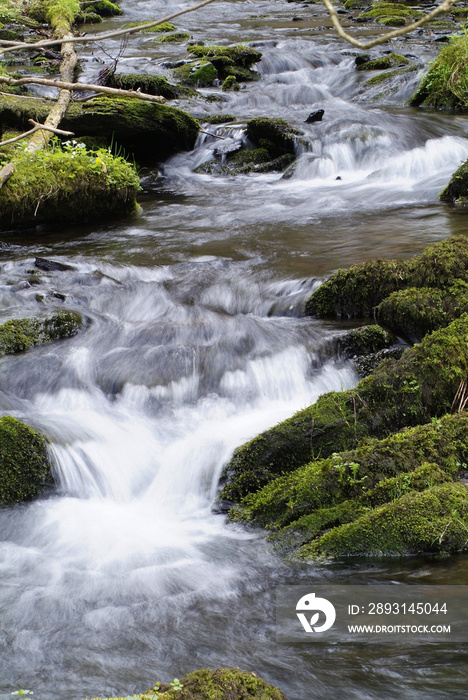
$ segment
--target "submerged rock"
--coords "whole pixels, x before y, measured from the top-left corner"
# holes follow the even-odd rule
[[[44,437],[30,427],[10,416],[0,417],[0,504],[5,505],[31,500],[53,485],[53,480]]]
[[[264,681],[253,673],[233,668],[223,668],[214,670],[204,669],[187,674],[184,678],[170,684],[159,683],[145,693],[131,697],[144,699],[156,695],[161,700],[287,700],[286,696],[278,689]],[[106,700],[126,700],[123,698],[110,698]],[[105,700],[96,698],[93,700]]]

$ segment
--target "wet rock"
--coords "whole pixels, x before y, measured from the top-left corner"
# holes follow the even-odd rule
[[[71,337],[77,334],[83,324],[83,319],[79,313],[67,311],[62,311],[44,319],[38,318],[12,319],[0,325],[0,356],[22,352],[34,346],[43,345],[61,339]]]
[[[40,269],[44,271],[66,271],[74,269],[72,266],[56,261],[46,259],[37,257],[35,259],[35,267]]]
[[[305,121],[305,123],[311,123],[323,121],[322,120],[324,114],[324,110],[322,109],[318,109],[320,110],[315,111],[310,114],[309,115]]]
[[[38,496],[53,485],[53,479],[45,441],[44,437],[30,427],[10,416],[0,417],[0,504],[5,505],[31,500]]]

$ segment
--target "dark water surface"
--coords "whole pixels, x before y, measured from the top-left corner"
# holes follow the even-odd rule
[[[325,565],[285,564],[258,533],[230,525],[210,511],[222,467],[236,446],[315,400],[323,392],[352,386],[358,381],[352,367],[329,356],[329,342],[344,326],[301,318],[302,305],[316,284],[332,270],[374,257],[407,257],[452,234],[466,232],[466,215],[441,205],[436,197],[461,160],[468,158],[468,121],[462,117],[417,112],[401,106],[418,82],[413,72],[396,93],[372,103],[361,85],[368,77],[353,71],[353,51],[334,37],[320,7],[268,2],[223,2],[179,20],[178,27],[207,42],[262,41],[261,80],[234,94],[211,89],[201,92],[221,94],[225,102],[196,101],[190,107],[196,115],[230,113],[239,119],[233,126],[205,127],[232,142],[242,137],[245,120],[258,115],[282,117],[304,130],[306,143],[291,179],[274,174],[219,178],[192,172],[210,157],[219,140],[202,134],[194,151],[176,156],[157,170],[145,169],[141,214],[124,222],[50,229],[1,236],[0,302],[4,320],[67,308],[79,310],[87,319],[87,329],[72,340],[1,360],[0,409],[38,427],[50,438],[60,491],[33,504],[0,510],[0,699],[21,687],[32,689],[37,700],[76,700],[97,695],[128,694],[201,667],[237,666],[251,670],[280,686],[291,700],[467,698],[467,649],[450,646],[317,646],[276,644],[274,627],[275,585],[287,583],[373,583],[377,582],[468,583],[467,558],[434,561],[421,559],[363,560]],[[184,46],[155,45],[150,34],[132,39],[119,68],[124,72],[147,71],[170,75],[161,62],[187,57]],[[122,4],[127,14],[105,23],[110,29],[124,21],[159,18],[176,4],[151,1]],[[26,283],[35,254],[68,262],[74,270],[43,274],[40,286]],[[393,43],[392,50],[415,53],[424,63],[435,53],[435,45],[424,38]],[[92,74],[102,53],[86,50],[85,79]],[[304,125],[308,113],[324,107],[323,123]],[[109,41],[108,52],[116,52],[119,43]]]

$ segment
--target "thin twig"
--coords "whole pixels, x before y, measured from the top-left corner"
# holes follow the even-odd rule
[[[0,142],[0,147],[8,145],[19,141],[31,135],[35,132],[39,130],[44,130],[49,131],[57,135],[64,136],[73,136],[74,132],[67,131],[41,124],[31,119],[27,120],[34,125],[32,129],[8,140]]]
[[[4,83],[11,86],[19,86],[29,84],[36,84],[51,87],[55,87],[62,90],[94,91],[100,93],[124,97],[134,97],[142,100],[161,104],[166,101],[164,97],[155,95],[151,95],[139,91],[127,90],[112,88],[95,84],[66,82],[59,80],[53,80],[45,78],[39,78],[30,76],[18,79],[14,79],[9,77],[0,76],[0,83]]]
[[[90,43],[128,34],[133,34],[169,21],[177,17],[201,8],[215,1],[216,0],[205,0],[193,6],[173,13],[153,22],[143,24],[138,26],[125,29],[116,30],[93,35],[85,35],[67,38],[67,43]],[[57,39],[51,39],[32,43],[19,42],[14,45],[5,47],[2,51],[0,48],[0,55],[13,51],[27,49],[34,49],[61,44],[63,40]]]
[[[220,136],[204,130],[200,129],[199,132],[213,137],[222,140],[226,140],[225,137]]]
[[[336,10],[331,0],[322,0],[329,13],[333,25],[338,35],[354,46],[361,49],[368,49],[390,40],[407,34],[413,31],[442,13],[448,12],[451,6],[459,0],[445,0],[433,10],[419,20],[407,26],[393,30],[367,42],[362,42],[346,32],[341,24]]]

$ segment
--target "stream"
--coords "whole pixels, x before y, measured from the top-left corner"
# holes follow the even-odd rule
[[[66,309],[78,310],[86,319],[86,329],[72,339],[1,359],[0,411],[29,423],[48,436],[59,489],[36,502],[0,509],[0,700],[20,688],[33,689],[35,700],[81,700],[85,697],[127,695],[199,668],[237,666],[252,671],[281,688],[290,700],[467,698],[468,679],[467,650],[453,645],[387,646],[288,645],[275,642],[275,587],[282,584],[407,582],[468,584],[467,558],[353,560],[320,565],[284,562],[260,532],[229,524],[212,509],[222,469],[235,447],[314,401],[324,392],[352,387],[359,380],[351,364],[334,357],[332,340],[352,324],[303,318],[304,302],[323,278],[337,268],[377,256],[405,258],[450,235],[467,231],[466,215],[439,203],[437,196],[461,161],[468,158],[468,118],[414,110],[403,105],[418,84],[418,72],[408,73],[395,92],[374,101],[363,85],[370,75],[353,70],[355,50],[334,36],[322,7],[268,0],[218,3],[176,20],[178,28],[207,43],[253,42],[264,54],[257,68],[262,78],[230,94],[213,87],[200,92],[221,95],[225,102],[200,100],[175,103],[199,117],[225,113],[236,115],[235,123],[203,127],[231,144],[243,137],[246,120],[255,116],[282,117],[305,132],[297,167],[288,180],[277,173],[226,177],[193,173],[221,143],[216,137],[201,133],[193,152],[176,155],[156,169],[143,169],[142,213],[125,221],[2,234],[0,250],[0,302],[3,320]],[[152,34],[132,38],[118,67],[121,72],[152,72],[171,77],[163,63],[188,57],[184,45],[154,44]],[[124,22],[158,19],[180,3],[123,0],[124,16],[107,21],[95,30],[116,28]],[[391,43],[391,50],[416,55],[423,64],[435,55],[437,45],[420,35]],[[40,286],[27,283],[36,255],[67,263],[73,269],[42,274]],[[81,80],[88,79],[107,57],[97,49],[87,48]],[[307,114],[322,107],[326,112],[322,123],[304,124]],[[109,40],[105,51],[115,56],[119,41]],[[359,26],[362,37],[372,29]]]

